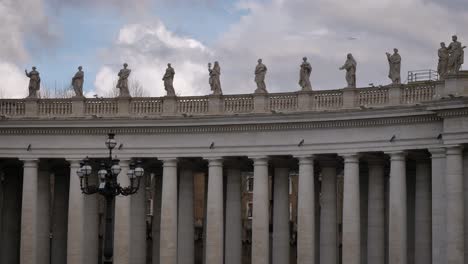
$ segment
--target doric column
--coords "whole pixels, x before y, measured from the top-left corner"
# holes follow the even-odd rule
[[[367,245],[367,263],[378,264],[385,264],[385,221],[384,178],[384,161],[374,158],[368,160],[369,179],[368,188],[368,214]]]
[[[310,156],[306,157],[298,157],[299,161],[298,198],[297,248],[297,260],[298,264],[315,264],[315,197],[314,174],[314,158]]]
[[[343,260],[350,264],[360,264],[361,260],[361,252],[360,243],[361,239],[360,222],[360,194],[359,171],[359,158],[357,154],[348,154],[343,155],[344,161],[344,173],[343,206],[343,246],[342,248]]]
[[[443,148],[438,148],[436,149],[430,149],[431,156],[432,178],[431,185],[432,183],[432,264],[446,264],[446,214],[445,216],[446,208],[446,183],[445,179],[446,165],[446,150]]]
[[[282,167],[276,167],[274,171],[274,176],[273,207],[273,230],[272,253],[272,264],[289,264],[289,251],[290,247],[289,242],[290,237],[289,230],[289,169],[283,165]]]
[[[225,243],[225,264],[241,264],[242,258],[242,228],[241,205],[241,171],[238,166],[232,165],[234,166],[228,166],[226,179],[227,183],[226,190],[226,214]]]
[[[446,160],[446,179],[447,201],[447,209],[446,213],[447,225],[447,264],[464,264],[464,208],[463,179],[463,169],[462,148],[459,146],[451,146],[447,147]]]
[[[464,242],[465,240],[464,249],[465,253],[464,257],[466,263],[468,260],[468,153],[465,151],[463,154],[463,164],[464,184]]]
[[[327,160],[325,161],[321,161],[322,172],[321,191],[321,203],[320,226],[320,264],[336,264],[338,256],[337,235],[337,167],[337,162],[334,160]]]
[[[79,160],[68,160],[70,164],[70,186],[69,195],[68,218],[67,245],[67,264],[80,264],[95,263],[98,257],[98,223],[97,200],[97,194],[93,195],[87,195],[82,193],[80,187],[80,180],[76,173],[76,172],[79,167]]]
[[[254,180],[253,203],[252,235],[252,257],[251,262],[257,264],[270,264],[269,257],[269,193],[268,170],[268,161],[267,157],[257,157],[253,158],[254,163]]]
[[[160,264],[160,240],[161,218],[162,192],[162,175],[157,174],[152,172],[152,176],[153,182],[152,181],[153,201],[153,210],[152,233],[152,264]]]
[[[163,177],[162,184],[161,207],[160,240],[160,264],[177,264],[177,207],[178,203],[177,174],[177,159],[165,159],[163,162]]]
[[[131,243],[131,200],[130,196],[118,196],[115,198],[114,237],[114,264],[131,264],[131,249],[130,251]],[[118,177],[119,184],[123,187],[129,186],[130,181],[127,175],[130,160],[121,160],[120,165],[122,169]]]
[[[431,196],[430,191],[431,187],[430,185],[431,169],[429,160],[416,160],[416,174],[415,197],[415,240],[415,264],[424,264],[431,263],[432,256],[431,251]]]
[[[146,243],[147,239],[146,232],[147,227],[146,224],[146,179],[147,175],[143,175],[140,180],[140,185],[139,189],[136,194],[130,195],[130,256],[130,260],[129,264],[146,264],[146,253],[147,247]],[[128,176],[123,174],[118,178],[122,179],[124,177],[128,179]]]
[[[191,169],[187,167],[180,170],[179,185],[178,214],[178,257],[177,264],[194,264],[194,252],[194,204],[193,198],[194,196],[194,184],[193,173]]]
[[[24,169],[23,174],[22,211],[21,222],[20,264],[45,264],[49,262],[49,250],[48,225],[45,227],[40,224],[45,224],[45,219],[49,219],[49,204],[47,199],[43,198],[49,194],[47,177],[39,177],[38,168],[38,159],[23,160],[23,165]]]
[[[406,167],[405,152],[393,152],[389,153],[391,158],[390,179],[389,202],[389,263],[396,264],[407,264],[407,204],[406,181]]]
[[[206,211],[207,209],[206,220],[206,264],[212,264],[223,263],[224,259],[224,241],[223,200],[223,174],[222,159],[218,158],[209,159],[208,184],[207,191],[207,204]]]

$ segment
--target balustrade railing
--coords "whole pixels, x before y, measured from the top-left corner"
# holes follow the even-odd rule
[[[402,88],[401,94],[402,94],[400,103],[403,104],[412,104],[427,101],[429,101],[433,99],[435,92],[435,85],[431,84],[427,83],[429,84],[419,85],[411,85],[405,86]]]
[[[290,94],[292,93],[285,93],[283,94],[271,94],[269,97],[269,106],[270,110],[271,110],[294,111],[298,109],[298,94],[296,93]]]
[[[342,90],[328,90],[324,91],[319,91],[315,92],[313,96],[314,98],[314,110],[329,110],[338,109],[342,107],[343,105],[343,94]]]
[[[209,99],[206,97],[179,97],[177,100],[177,112],[180,113],[207,113],[208,111]]]
[[[160,98],[133,98],[131,102],[131,113],[139,115],[150,114],[157,114],[162,112],[163,110],[163,100]]]
[[[117,114],[118,112],[118,103],[117,99],[113,98],[98,98],[96,99],[86,99],[85,102],[85,114],[92,115],[110,115]]]
[[[76,117],[96,115],[101,116],[178,116],[182,114],[197,115],[218,115],[238,113],[274,113],[278,111],[292,112],[309,111],[336,111],[342,109],[357,108],[364,106],[410,105],[434,99],[436,82],[427,82],[415,84],[396,86],[361,88],[354,89],[328,90],[305,92],[231,95],[215,96],[171,97],[145,98],[89,98],[79,99],[75,98],[65,99],[0,99],[0,115],[7,117],[39,117],[72,116]]]
[[[254,99],[253,95],[227,95],[229,96],[224,96],[223,100],[224,104],[224,112],[229,113],[249,113],[253,111],[254,107]]]
[[[71,101],[67,99],[43,99],[38,101],[38,114],[42,116],[59,116],[68,115],[72,114],[72,101]]]
[[[389,102],[389,88],[387,87],[379,87],[377,88],[374,87],[370,88],[358,89],[357,92],[358,92],[356,100],[357,106],[371,106],[380,105],[384,106],[388,104]]]
[[[25,114],[25,102],[24,100],[16,99],[4,99],[0,100],[0,113],[1,115],[10,116],[21,116]]]

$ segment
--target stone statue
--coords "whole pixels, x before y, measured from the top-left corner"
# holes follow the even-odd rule
[[[398,53],[398,49],[394,48],[394,53],[391,56],[391,54],[387,52],[386,55],[388,60],[389,66],[389,73],[388,77],[392,80],[393,85],[402,83],[401,82],[401,74],[400,76],[401,68],[401,57]]]
[[[356,70],[357,64],[351,53],[350,52],[347,56],[347,59],[345,63],[342,67],[338,68],[341,70],[346,70],[346,80],[348,84],[347,88],[356,88]]]
[[[300,67],[300,75],[299,84],[302,88],[302,91],[311,91],[312,89],[310,80],[310,76],[312,71],[312,67],[310,63],[308,62],[306,56],[305,58],[304,56],[303,61]]]
[[[262,59],[259,59],[258,61],[258,65],[256,66],[255,73],[255,81],[257,85],[257,90],[256,88],[255,93],[268,93],[266,89],[265,78],[267,70],[267,67],[262,63]]]
[[[214,62],[214,66],[215,67],[211,68],[211,63],[208,63],[209,78],[209,82],[212,92],[213,90],[213,95],[221,95],[222,93],[221,85],[220,80],[221,70],[218,62],[216,61]]]
[[[168,67],[162,79],[164,82],[164,86],[167,93],[167,96],[176,96],[175,91],[173,86],[173,82],[175,73],[175,70],[172,68],[170,63],[167,64]]]
[[[448,73],[453,74],[458,74],[460,70],[461,66],[464,62],[464,51],[463,49],[467,47],[465,46],[464,45],[463,48],[461,43],[457,41],[457,36],[455,35],[451,37],[453,41],[448,47],[449,56],[448,63]]]
[[[448,48],[447,48],[445,43],[443,42],[440,43],[441,48],[438,51],[438,57],[439,57],[437,70],[439,75],[439,79],[442,80],[444,80],[445,79],[448,72],[448,67],[449,53]]]
[[[82,66],[79,66],[78,68],[78,72],[76,73],[72,79],[72,80],[71,84],[75,93],[75,97],[83,97],[83,89],[84,77],[84,73],[82,70]]]
[[[29,93],[28,98],[37,98],[38,96],[38,92],[40,89],[40,84],[41,80],[39,74],[39,72],[35,69],[37,68],[33,66],[31,71],[28,73],[26,69],[25,72],[26,76],[30,78],[29,85],[28,90],[29,88]]]
[[[127,69],[128,65],[129,64],[125,63],[123,65],[124,68],[120,70],[120,71],[118,74],[119,78],[116,88],[120,89],[120,92],[119,97],[130,97],[130,94],[128,84],[128,79],[130,75],[131,71],[130,69]]]

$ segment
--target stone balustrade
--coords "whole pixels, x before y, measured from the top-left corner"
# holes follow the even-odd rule
[[[231,115],[257,113],[299,112],[316,111],[332,111],[348,109],[373,108],[401,105],[413,105],[440,98],[444,94],[445,82],[424,82],[416,84],[396,86],[357,88],[350,88],[304,92],[275,93],[265,94],[219,95],[174,97],[102,98],[37,99],[0,99],[0,114],[5,118],[91,117],[124,116],[146,117],[151,116],[176,116]]]

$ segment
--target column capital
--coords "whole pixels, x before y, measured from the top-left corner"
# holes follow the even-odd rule
[[[66,159],[66,160],[69,164],[70,168],[79,168],[80,166],[80,162],[83,160],[77,159]]]
[[[23,163],[23,167],[36,168],[37,168],[39,163],[39,159],[35,158],[22,158],[24,159],[20,159]]]
[[[178,158],[159,158],[163,163],[163,167],[177,167],[178,160],[176,159]]]
[[[299,165],[302,165],[313,164],[316,157],[317,156],[310,154],[312,155],[299,155],[293,156],[298,159],[299,163]]]
[[[442,147],[440,148],[432,148],[427,150],[430,152],[431,156],[432,159],[437,158],[444,158],[446,155],[446,149]]]
[[[387,153],[390,157],[391,161],[401,161],[405,159],[407,154],[407,152],[405,151],[388,151],[390,152],[385,152],[386,155]]]
[[[253,160],[254,164],[254,166],[264,165],[268,165],[269,158],[267,157],[269,156],[252,156],[248,158],[252,160]]]
[[[343,157],[345,163],[358,163],[361,155],[358,153],[342,153],[337,155]]]
[[[463,147],[460,145],[447,145],[446,148],[446,155],[462,155]]]
[[[223,163],[223,158],[221,157],[208,157],[210,158],[206,158],[204,159],[208,160],[208,167],[222,167]]]

